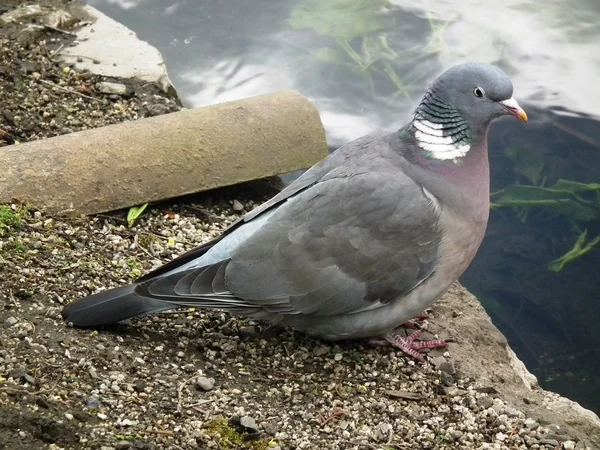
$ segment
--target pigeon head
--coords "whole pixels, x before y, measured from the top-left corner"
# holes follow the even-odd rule
[[[415,112],[412,127],[417,145],[432,159],[454,160],[465,156],[472,146],[484,139],[491,121],[504,115],[512,115],[527,122],[527,115],[512,96],[513,88],[511,81],[503,71],[492,65],[471,63],[454,66],[442,74],[429,88]]]

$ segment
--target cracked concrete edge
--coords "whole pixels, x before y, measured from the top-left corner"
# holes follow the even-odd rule
[[[498,391],[498,396],[511,406],[544,424],[556,424],[572,437],[584,442],[590,449],[600,449],[600,418],[594,412],[583,407],[578,403],[553,392],[545,390],[538,385],[537,378],[531,373],[510,347],[505,337],[493,324],[489,316],[474,295],[457,282],[433,307],[436,318],[430,325],[430,331],[442,338],[456,341],[449,343],[448,350],[455,363],[458,372],[474,379],[477,387],[492,387]]]
[[[119,78],[135,78],[150,82],[157,83],[166,93],[172,86],[163,57],[158,50],[147,42],[138,38],[135,32],[89,5],[78,5],[83,15],[88,18],[91,23],[75,30],[77,43],[73,46],[64,48],[58,55],[64,62],[74,66],[79,71],[86,69],[93,73],[98,75]]]

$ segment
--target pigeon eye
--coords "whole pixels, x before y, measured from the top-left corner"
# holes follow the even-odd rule
[[[473,92],[474,92],[474,95],[479,98],[483,98],[485,93],[483,89],[480,87],[476,87]]]

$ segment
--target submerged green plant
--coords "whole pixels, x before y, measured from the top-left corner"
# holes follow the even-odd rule
[[[550,271],[560,272],[567,264],[591,251],[600,241],[600,236],[598,236],[591,241],[587,242],[587,229],[582,232],[571,250],[570,250],[562,256],[549,263],[548,267]]]
[[[333,0],[324,2],[320,0],[305,0],[294,8],[288,21],[292,29],[297,30],[311,29],[320,35],[332,37],[338,47],[325,47],[315,52],[315,56],[320,62],[344,66],[364,78],[371,92],[374,93],[374,84],[371,73],[378,73],[387,77],[397,88],[397,94],[409,97],[407,86],[394,70],[391,63],[400,56],[388,45],[387,35],[381,33],[393,26],[395,21],[391,15],[385,13],[383,9],[390,6],[389,0]],[[353,46],[353,41],[360,39],[360,45]]]
[[[560,179],[552,185],[545,187],[545,179],[542,180],[539,186],[531,185],[511,185],[500,191],[491,194],[491,205],[492,209],[507,207],[514,208],[519,218],[524,222],[530,210],[537,209],[543,209],[563,216],[572,223],[574,229],[578,230],[577,223],[594,221],[600,219],[600,183],[584,183],[568,180]],[[591,251],[600,241],[600,236],[587,243],[587,229],[582,232],[577,230],[578,237],[573,248],[564,255],[549,263],[549,270],[560,272],[567,264]]]
[[[127,217],[128,227],[132,227],[135,222],[143,213],[149,204],[147,203],[140,206],[132,207],[131,207],[128,213]]]

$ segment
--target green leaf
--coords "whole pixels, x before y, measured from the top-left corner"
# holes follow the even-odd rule
[[[572,249],[559,258],[549,263],[548,266],[549,270],[556,272],[561,272],[567,264],[591,251],[600,241],[600,235],[598,236],[590,242],[586,244],[587,236],[587,230],[584,230],[579,236]]]
[[[142,214],[148,205],[148,203],[145,204],[140,206],[132,207],[130,209],[128,213],[127,217],[128,227],[132,227],[136,219],[138,219]]]
[[[566,183],[558,184],[551,188],[547,188],[527,185],[512,185],[501,191],[495,193],[491,195],[492,207],[519,207],[526,206],[540,208],[545,208],[573,219],[581,221],[591,221],[600,217],[600,209],[595,201],[590,201],[583,198],[568,190],[561,190],[556,188],[557,185],[567,187],[572,190],[574,187],[573,182],[568,182],[568,187]]]
[[[553,189],[571,192],[574,193],[583,193],[587,192],[600,191],[600,184],[596,183],[591,183],[587,184],[569,180],[559,179],[553,187]]]
[[[393,18],[383,12],[383,7],[391,5],[388,0],[304,0],[295,7],[287,21],[294,30],[312,29],[318,34],[330,36],[337,40],[350,41],[358,37],[383,30],[393,25]]]

